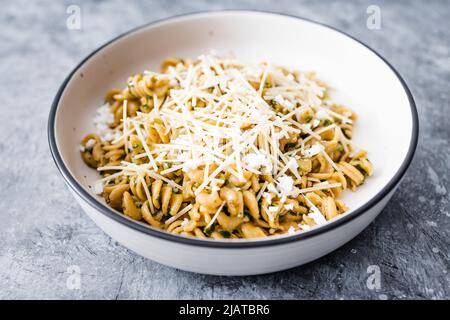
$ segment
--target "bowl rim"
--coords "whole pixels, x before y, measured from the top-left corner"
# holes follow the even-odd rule
[[[246,10],[227,9],[219,10],[196,11],[172,16],[152,21],[123,33],[100,46],[83,59],[68,75],[60,87],[53,101],[49,115],[47,131],[50,150],[56,166],[71,189],[92,207],[117,222],[147,235],[182,244],[204,247],[229,249],[238,248],[255,248],[286,244],[306,240],[337,228],[353,220],[372,208],[396,187],[407,170],[413,158],[418,143],[419,127],[419,122],[417,110],[413,97],[405,81],[398,72],[383,56],[363,42],[348,34],[334,27],[306,18],[294,15],[263,10]],[[400,82],[408,98],[412,120],[412,127],[411,138],[407,153],[400,167],[389,182],[373,197],[367,202],[352,212],[326,224],[308,231],[293,235],[264,239],[246,240],[242,239],[234,240],[222,240],[202,239],[194,237],[187,237],[171,233],[145,225],[137,221],[132,220],[105,205],[85,190],[65,165],[56,143],[55,120],[59,102],[68,84],[78,70],[90,59],[103,49],[108,46],[134,33],[149,27],[155,26],[163,22],[173,22],[181,18],[187,18],[209,14],[219,14],[221,13],[234,14],[244,13],[263,14],[301,20],[318,25],[339,33],[355,41],[372,52],[386,64]]]

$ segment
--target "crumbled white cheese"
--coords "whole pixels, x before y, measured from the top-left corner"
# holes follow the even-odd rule
[[[119,139],[121,135],[119,132],[111,129],[106,129],[108,130],[103,131],[103,133],[100,133],[101,137],[106,141],[111,141]]]
[[[311,207],[311,210],[308,216],[314,220],[317,225],[322,225],[326,223],[327,222],[325,218],[318,208],[316,207]]]
[[[273,214],[277,212],[278,212],[278,207],[276,206],[272,206],[268,207],[268,209],[269,213]]]
[[[288,234],[291,235],[295,234],[295,230],[296,231],[294,227],[293,226],[289,226],[291,227],[288,229]]]
[[[82,145],[80,145],[79,148],[81,152],[85,152],[86,150],[84,146]]]
[[[107,103],[98,108],[97,110],[97,114],[94,120],[94,123],[110,125],[114,122],[114,115],[111,111],[111,106]]]
[[[94,193],[98,195],[101,195],[103,192],[103,185],[100,181],[100,183],[96,183],[94,186]]]
[[[283,195],[287,196],[292,190],[294,186],[294,182],[292,178],[293,177],[287,176],[286,175],[278,178],[278,182],[277,187],[279,191],[280,194]]]
[[[259,170],[262,166],[267,167],[269,166],[267,158],[262,154],[252,153],[248,153],[244,158],[244,160],[248,167],[253,168],[251,169]]]
[[[253,153],[249,154],[244,158],[244,160],[248,166],[254,169],[259,169],[259,168],[261,165],[259,161],[259,158],[257,154]]]
[[[189,221],[187,218],[184,218],[184,219],[181,224],[182,227],[184,227],[188,225]]]
[[[96,126],[98,133],[101,137],[103,139],[107,141],[113,141],[116,136],[117,130],[112,129],[109,127],[114,121],[114,115],[111,111],[111,106],[107,103],[97,109],[97,114],[94,119],[94,123]]]
[[[272,203],[272,195],[270,193],[266,192],[264,192],[262,196],[263,196],[263,199],[264,197],[269,205]]]
[[[276,188],[275,187],[273,183],[269,183],[267,186],[267,190],[270,192],[274,193],[278,193]]]
[[[297,162],[296,160],[295,162],[295,158],[291,158],[291,161],[289,161],[289,168],[294,170],[295,172],[299,167],[299,166]]]
[[[290,204],[285,204],[284,207],[285,209],[290,211],[293,210],[294,206],[294,203],[288,203]]]
[[[314,119],[312,123],[312,128],[316,128],[320,123],[320,120],[318,119]]]
[[[85,147],[85,148],[89,150],[93,148],[96,143],[96,140],[94,139],[90,139],[86,142]]]
[[[324,150],[324,147],[320,144],[317,143],[309,148],[309,149],[302,152],[305,157],[312,157],[320,153]]]

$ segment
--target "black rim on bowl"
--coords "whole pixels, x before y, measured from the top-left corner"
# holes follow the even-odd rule
[[[50,150],[57,167],[69,186],[87,203],[108,217],[137,231],[162,239],[190,245],[219,248],[249,248],[279,245],[302,240],[317,236],[342,225],[356,218],[374,206],[390,192],[400,181],[411,163],[417,145],[419,130],[418,115],[414,100],[410,91],[402,77],[380,54],[359,40],[333,27],[307,19],[291,15],[257,10],[220,10],[218,11],[209,11],[197,12],[179,15],[155,21],[131,30],[113,39],[94,51],[78,64],[63,82],[54,99],[49,116],[48,127],[48,135]],[[185,17],[219,12],[251,13],[251,12],[276,15],[302,20],[322,26],[340,33],[354,40],[371,51],[383,61],[392,71],[396,75],[408,97],[413,122],[410,145],[406,156],[399,169],[391,180],[375,196],[362,206],[354,211],[344,215],[340,218],[323,226],[296,235],[259,240],[232,240],[224,241],[184,237],[151,227],[139,222],[130,219],[106,206],[84,189],[81,185],[71,174],[65,164],[57,147],[55,131],[55,120],[58,106],[62,95],[69,82],[81,66],[102,49],[134,32],[159,23]]]

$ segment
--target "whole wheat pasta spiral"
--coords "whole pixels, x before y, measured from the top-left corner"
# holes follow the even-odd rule
[[[81,157],[87,165],[98,170],[103,177],[93,185],[95,193],[102,195],[108,205],[130,218],[179,235],[218,239],[256,238],[304,231],[323,224],[345,213],[348,209],[339,197],[345,189],[355,190],[374,172],[366,152],[352,143],[353,127],[357,117],[350,108],[330,102],[329,88],[312,73],[293,70],[266,62],[255,64],[245,64],[234,59],[204,55],[195,60],[169,58],[163,62],[161,73],[147,71],[130,77],[122,89],[115,89],[108,92],[95,120],[98,130],[97,134],[87,134],[80,143]]]

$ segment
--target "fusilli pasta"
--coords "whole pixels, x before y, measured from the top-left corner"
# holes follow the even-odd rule
[[[356,114],[347,107],[330,102],[328,87],[316,78],[314,73],[301,72],[265,62],[255,65],[242,63],[234,59],[204,55],[195,60],[169,58],[162,63],[162,73],[146,72],[129,77],[126,88],[111,90],[106,96],[106,104],[101,108],[95,121],[100,134],[88,134],[81,142],[81,156],[87,165],[98,170],[104,176],[93,186],[96,193],[101,194],[109,205],[130,218],[147,222],[151,226],[181,235],[217,239],[256,238],[305,230],[324,223],[344,213],[348,208],[338,198],[345,189],[354,190],[364,182],[366,177],[372,175],[373,169],[365,151],[355,146],[351,141]]]

